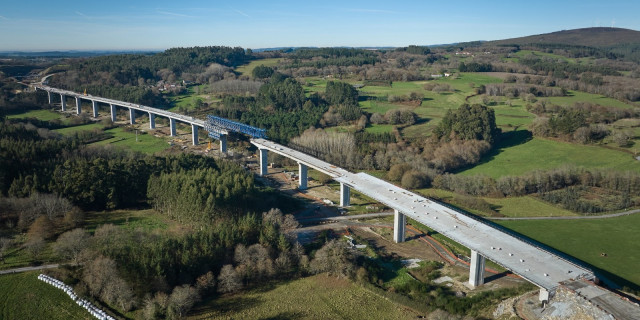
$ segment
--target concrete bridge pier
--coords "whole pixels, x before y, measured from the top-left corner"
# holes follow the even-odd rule
[[[482,285],[484,282],[485,258],[475,250],[471,250],[471,258],[470,269],[469,284],[475,287]]]
[[[151,113],[149,113],[149,117],[150,129],[155,129],[155,114]]]
[[[176,123],[175,119],[171,118],[170,119],[170,136],[176,136]]]
[[[193,124],[191,125],[192,129],[192,144],[195,145],[193,146],[198,145],[198,126],[197,126]]]
[[[264,176],[268,174],[268,167],[267,169],[268,163],[268,156],[267,154],[268,150],[266,149],[259,149],[260,167],[260,176]]]
[[[66,96],[62,94],[60,94],[61,98],[61,111],[66,111]]]
[[[116,122],[116,106],[112,104],[110,104],[111,120],[112,122]]]
[[[52,93],[49,91],[47,91],[48,97],[48,104],[52,104]]]
[[[94,100],[92,100],[92,105],[93,117],[96,118],[98,117],[98,102]]]
[[[227,136],[226,134],[222,134],[221,133],[219,142],[220,144],[220,152],[225,153],[226,155],[227,151]]]
[[[340,205],[341,207],[345,207],[350,206],[350,187],[347,185],[341,182],[340,187]]]
[[[399,243],[404,242],[405,240],[405,235],[406,219],[405,215],[401,213],[397,210],[394,210],[394,221],[393,238],[394,242]]]
[[[308,167],[304,164],[299,162],[298,164],[299,166],[299,190],[303,190],[307,189],[308,175],[307,176],[308,171]]]
[[[136,120],[135,117],[135,110],[133,108],[129,108],[130,122],[131,126],[132,125],[136,123],[135,120]]]
[[[76,109],[76,114],[80,115],[82,111],[81,110],[81,99],[79,97],[75,97],[76,104],[77,110]]]

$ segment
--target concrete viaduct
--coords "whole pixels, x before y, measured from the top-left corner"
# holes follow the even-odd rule
[[[493,261],[534,284],[540,288],[539,301],[547,301],[561,284],[573,280],[594,280],[595,276],[592,271],[522,238],[515,236],[472,216],[464,214],[437,202],[398,187],[385,181],[364,173],[353,173],[301,152],[265,139],[253,137],[250,142],[259,149],[260,175],[267,175],[268,152],[271,151],[296,161],[299,166],[299,189],[306,189],[308,168],[312,168],[330,176],[340,184],[340,206],[350,206],[350,190],[353,189],[386,205],[394,210],[394,227],[393,238],[395,242],[404,242],[406,219],[408,217],[465,246],[471,250],[471,260],[469,282],[473,287],[484,284],[485,257]],[[66,111],[66,97],[74,97],[76,101],[77,114],[81,114],[81,99],[92,101],[93,116],[97,117],[98,103],[108,104],[111,109],[111,119],[115,121],[115,107],[129,108],[130,124],[135,123],[135,111],[149,113],[151,129],[155,128],[155,115],[163,116],[170,119],[171,135],[175,136],[175,121],[191,124],[194,146],[198,143],[198,127],[216,130],[208,136],[220,137],[221,152],[226,152],[226,136],[228,132],[223,128],[207,126],[205,121],[163,110],[115,100],[81,94],[40,85],[34,87],[48,92],[50,104],[54,93],[61,96],[62,111]]]
[[[382,203],[394,210],[394,227],[393,238],[395,242],[403,242],[405,237],[406,216],[471,249],[471,260],[469,282],[473,287],[484,284],[485,257],[489,259],[536,285],[540,288],[539,301],[546,301],[563,282],[580,279],[593,280],[595,276],[592,271],[518,237],[512,235],[482,221],[409,191],[405,190],[385,181],[364,173],[353,173],[298,151],[265,139],[252,139],[251,143],[258,147],[260,156],[260,175],[267,175],[268,151],[276,153],[298,162],[299,168],[299,189],[307,188],[307,172],[309,167],[329,175],[340,184],[340,206],[349,206],[350,189],[354,189],[361,193]]]
[[[34,85],[35,90],[42,90],[47,92],[49,104],[53,104],[54,96],[60,96],[61,106],[61,111],[67,111],[67,97],[75,98],[76,114],[82,114],[82,100],[90,101],[92,108],[92,115],[94,118],[98,117],[98,103],[108,104],[110,108],[110,116],[112,121],[116,122],[116,107],[125,108],[129,110],[129,120],[130,124],[135,124],[136,118],[136,111],[148,114],[149,118],[150,129],[156,129],[155,118],[157,116],[165,117],[169,119],[171,136],[176,136],[176,123],[177,121],[192,125],[192,141],[193,145],[197,145],[199,136],[198,129],[205,127],[205,121],[164,110],[116,100],[78,93],[71,91],[54,88],[42,85]],[[216,131],[216,136],[219,137],[220,145],[220,152],[227,153],[227,131],[222,129]]]

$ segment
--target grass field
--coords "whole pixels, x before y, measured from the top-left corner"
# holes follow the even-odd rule
[[[164,216],[150,209],[144,210],[120,210],[104,212],[93,212],[87,213],[86,220],[85,229],[90,232],[94,232],[97,227],[104,224],[113,224],[122,228],[135,230],[137,229],[141,229],[145,231],[162,230],[166,230],[170,228],[170,225],[173,228],[179,226],[176,222],[171,220]]]
[[[345,279],[322,275],[319,275],[276,285],[271,289],[254,290],[240,295],[228,296],[204,303],[192,312],[188,319],[414,319],[419,315],[410,310],[400,307],[396,304],[376,295]]]
[[[96,129],[99,129],[105,127],[100,123],[91,123],[82,125],[63,128],[54,130],[55,131],[61,134],[66,135],[72,135],[77,132],[82,131],[88,131]]]
[[[0,319],[38,319],[93,319],[93,317],[85,310],[80,307],[62,291],[37,279],[39,272],[24,273],[5,275],[0,275]]]
[[[235,71],[241,74],[251,76],[252,74],[253,69],[258,66],[263,65],[270,67],[276,66],[280,61],[281,59],[277,58],[274,58],[270,59],[264,59],[256,60],[252,61],[248,64],[236,67]]]
[[[482,198],[487,202],[494,206],[494,210],[508,217],[537,217],[542,216],[546,217],[551,216],[577,216],[577,213],[554,206],[546,202],[531,196],[525,196],[521,197],[495,198]]]
[[[499,221],[500,224],[557,249],[601,269],[619,276],[640,286],[640,239],[640,213],[635,215],[604,219],[570,220],[537,220]],[[606,252],[606,258],[600,255]]]
[[[538,169],[551,169],[566,165],[582,166],[588,168],[606,168],[622,170],[640,171],[640,161],[635,160],[632,155],[627,153],[591,145],[581,145],[538,138],[533,138],[520,144],[509,146],[499,145],[496,151],[487,156],[476,166],[460,173],[464,175],[482,174],[496,178],[508,175],[518,175]],[[510,141],[509,144],[518,142]]]
[[[25,113],[17,114],[8,116],[8,118],[13,119],[35,118],[39,120],[46,121],[57,119],[64,119],[64,116],[62,114],[48,110],[39,109],[41,110],[32,110]]]
[[[365,129],[366,132],[373,133],[379,133],[392,132],[394,125],[384,124],[369,124]]]
[[[615,99],[605,97],[605,96],[594,94],[576,91],[568,91],[568,96],[562,97],[554,97],[544,98],[555,104],[563,106],[570,106],[577,102],[588,102],[605,106],[624,108],[633,108],[634,106]]]
[[[494,210],[503,215],[509,217],[528,217],[551,216],[578,216],[577,213],[554,206],[533,196],[525,196],[521,197],[495,198],[481,198],[491,204]],[[455,193],[441,189],[429,188],[416,190],[423,195],[449,202],[470,212],[481,215],[486,215],[482,213],[459,205],[455,202]]]
[[[157,137],[150,133],[144,134],[139,134],[136,142],[136,132],[127,132],[122,129],[124,128],[117,127],[110,129],[104,131],[111,134],[115,137],[97,142],[95,143],[99,145],[106,145],[108,144],[119,147],[123,147],[135,151],[152,154],[156,152],[163,151],[171,146],[164,139]]]

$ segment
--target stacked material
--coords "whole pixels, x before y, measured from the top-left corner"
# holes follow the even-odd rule
[[[61,281],[41,273],[38,277],[38,279],[55,287],[64,291],[73,300],[79,305],[84,308],[92,315],[98,319],[103,320],[116,320],[110,316],[100,309],[96,307],[89,302],[83,299],[79,299],[70,286],[66,285]]]

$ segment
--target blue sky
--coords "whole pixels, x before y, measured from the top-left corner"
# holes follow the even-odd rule
[[[13,50],[80,50],[163,49],[174,47],[220,45],[254,48],[289,46],[404,46],[412,44],[424,45],[479,40],[494,40],[584,27],[611,26],[640,30],[640,1],[625,0],[591,1],[547,1],[482,1],[478,0],[432,1],[378,0],[360,1],[243,1],[127,1],[117,0],[91,1],[42,0],[26,1],[3,0],[0,10],[0,51]]]

